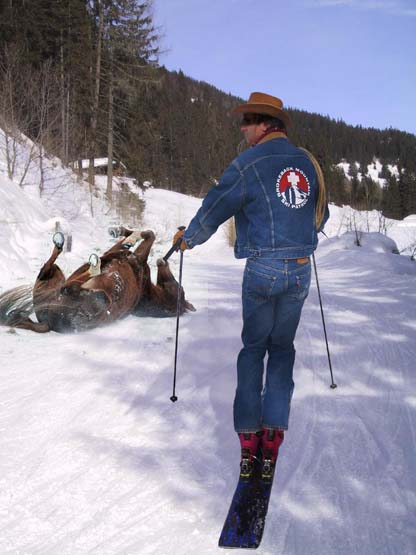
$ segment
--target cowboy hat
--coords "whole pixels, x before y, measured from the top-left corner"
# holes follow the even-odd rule
[[[261,92],[254,92],[250,94],[248,102],[237,106],[233,111],[233,113],[251,113],[264,114],[278,118],[283,121],[286,127],[290,125],[291,121],[287,112],[283,110],[283,103],[281,99]]]

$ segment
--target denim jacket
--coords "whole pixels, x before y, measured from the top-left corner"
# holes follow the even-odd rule
[[[316,248],[318,240],[315,218],[315,209],[318,192],[318,179],[312,162],[305,152],[291,144],[282,133],[270,135],[257,145],[245,151],[232,161],[223,174],[219,183],[208,192],[200,208],[185,231],[184,240],[189,248],[205,243],[221,224],[231,217],[235,215],[237,237],[234,249],[236,258],[258,257],[271,258],[297,258],[310,256]],[[329,213],[327,208],[321,230],[328,217]]]

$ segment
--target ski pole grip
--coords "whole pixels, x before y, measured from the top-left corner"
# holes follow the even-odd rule
[[[164,261],[167,261],[173,253],[179,250],[180,246],[181,243],[183,239],[181,238],[179,238],[173,245],[165,255],[163,258]],[[179,226],[178,229],[178,231],[182,231],[186,229],[186,227],[184,226]]]

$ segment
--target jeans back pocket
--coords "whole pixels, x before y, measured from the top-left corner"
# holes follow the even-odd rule
[[[311,270],[310,265],[305,266],[291,272],[289,283],[289,295],[295,298],[300,300],[305,299],[308,295],[310,286],[311,278]]]
[[[257,302],[262,302],[270,298],[276,278],[272,271],[269,272],[268,269],[261,266],[252,261],[248,261],[245,269],[243,283],[243,294],[245,297]]]

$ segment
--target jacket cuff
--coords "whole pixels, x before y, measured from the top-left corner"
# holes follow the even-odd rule
[[[183,239],[184,243],[185,242],[187,249],[192,249],[195,245],[192,240],[188,239]]]

